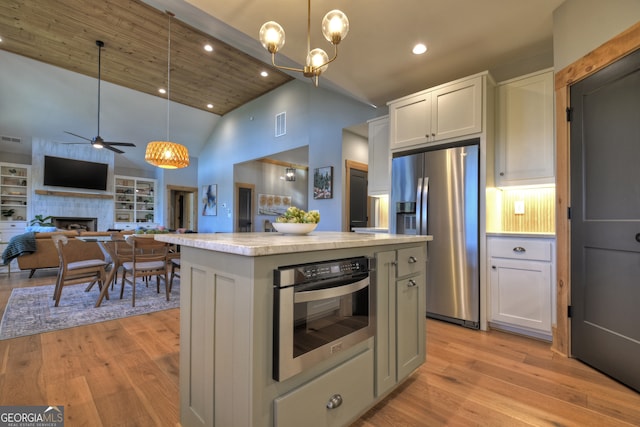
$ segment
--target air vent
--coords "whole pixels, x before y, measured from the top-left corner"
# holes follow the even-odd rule
[[[278,113],[275,117],[275,137],[279,137],[282,136],[286,134],[286,112]]]
[[[21,143],[23,143],[22,142],[21,138],[17,137],[5,136],[0,136],[0,141],[3,142]]]

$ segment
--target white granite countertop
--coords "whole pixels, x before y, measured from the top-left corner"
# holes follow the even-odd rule
[[[315,231],[305,235],[291,235],[279,233],[256,232],[250,233],[154,234],[156,240],[163,241],[184,246],[247,256],[261,256],[290,253],[349,248],[363,247],[404,243],[425,242],[433,240],[432,236],[399,235],[380,233],[365,234],[361,233]]]

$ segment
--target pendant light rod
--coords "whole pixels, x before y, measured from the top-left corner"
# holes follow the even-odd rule
[[[98,57],[98,97],[97,102],[98,100],[97,115],[97,135],[100,136],[100,112],[101,80],[101,51],[104,46],[104,42],[100,40],[96,40],[96,44],[99,48]]]
[[[176,15],[169,11],[165,11],[169,18],[168,28],[168,32],[167,65],[167,112],[166,135],[166,140],[170,141],[169,137],[170,105],[170,74],[171,52],[171,24],[172,18]]]

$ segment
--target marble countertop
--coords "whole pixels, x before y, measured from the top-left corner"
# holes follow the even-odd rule
[[[163,241],[178,245],[247,256],[261,256],[290,253],[336,249],[353,248],[406,243],[425,242],[433,240],[432,236],[399,235],[380,233],[369,233],[329,232],[315,231],[305,235],[290,235],[279,233],[256,232],[252,233],[215,233],[177,234],[155,234],[156,240]]]

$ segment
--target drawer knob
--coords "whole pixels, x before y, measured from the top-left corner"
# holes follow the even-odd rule
[[[410,279],[407,284],[408,287],[414,287],[418,284],[412,279]]]
[[[640,233],[637,233],[635,236],[635,238],[637,242],[640,242]]]
[[[410,256],[408,259],[408,263],[412,264],[417,262],[417,260],[414,256]]]
[[[517,253],[522,253],[526,252],[526,249],[522,247],[519,246],[514,248],[513,247],[513,251]]]
[[[341,395],[340,394],[336,394],[332,396],[331,397],[326,406],[329,409],[334,409],[339,407],[343,403],[343,399]]]

